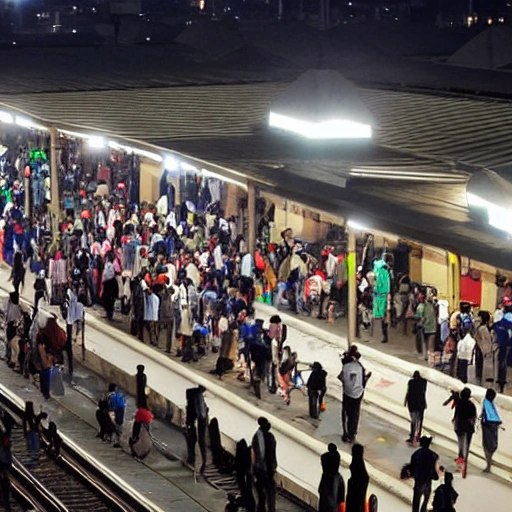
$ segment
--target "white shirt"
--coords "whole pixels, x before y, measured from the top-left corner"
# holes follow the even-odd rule
[[[176,274],[177,274],[175,265],[171,263],[167,263],[166,267],[167,269],[167,275],[169,279],[169,283],[172,285],[175,284],[176,280]]]
[[[213,252],[214,259],[215,263],[215,266],[217,270],[221,270],[223,268],[222,253],[222,249],[220,244],[218,244],[215,248]]]
[[[240,272],[242,276],[248,277],[252,277],[254,265],[253,264],[253,258],[251,254],[247,253],[248,254],[245,254],[241,261]]]
[[[342,372],[343,393],[349,397],[354,399],[358,399],[364,394],[365,380],[365,371],[362,365],[357,361],[351,361],[342,366]]]
[[[449,309],[449,304],[447,300],[443,299],[442,299],[438,301],[438,323],[440,324],[444,321],[448,320],[450,318]]]
[[[82,320],[84,311],[83,310],[83,304],[79,302],[76,294],[70,289],[67,290],[68,298],[68,306],[66,320],[67,325],[73,325],[76,321]]]
[[[158,322],[159,299],[157,295],[153,293],[145,295],[144,308],[144,321]]]
[[[457,355],[458,359],[467,360],[467,361],[471,360],[472,355],[475,345],[475,341],[472,336],[468,333],[457,345]]]

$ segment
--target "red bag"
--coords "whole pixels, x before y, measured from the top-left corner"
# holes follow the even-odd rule
[[[265,270],[265,262],[260,252],[261,251],[256,251],[255,254],[255,265],[258,270],[263,271]]]

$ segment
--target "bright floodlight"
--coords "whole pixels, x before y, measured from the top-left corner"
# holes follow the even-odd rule
[[[22,127],[31,129],[31,128],[43,130],[47,129],[43,126],[36,123],[35,123],[29,119],[22,116],[17,115],[15,119],[17,125],[21,126]]]
[[[0,121],[5,123],[9,123],[10,124],[14,122],[14,119],[12,115],[6,112],[0,111]]]
[[[269,124],[271,127],[293,132],[310,139],[370,139],[372,136],[372,129],[370,125],[346,120],[332,120],[320,122],[312,122],[296,119],[272,112],[270,112],[269,119]]]
[[[179,163],[177,159],[173,156],[170,155],[165,157],[164,162],[164,166],[167,171],[177,171],[179,167]]]
[[[88,143],[91,148],[95,148],[100,149],[105,147],[105,141],[102,137],[96,136],[90,136],[88,139]]]
[[[356,231],[369,231],[369,229],[365,226],[361,224],[356,221],[350,220],[347,221],[347,226],[352,229]]]
[[[498,206],[488,201],[477,195],[468,192],[466,195],[468,206],[471,206],[485,209],[487,212],[489,225],[497,229],[512,235],[512,210]]]

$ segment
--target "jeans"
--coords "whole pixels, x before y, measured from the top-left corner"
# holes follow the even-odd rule
[[[349,440],[354,439],[357,434],[360,412],[361,404],[363,396],[356,399],[346,396],[348,395],[343,394],[342,413],[341,411],[342,419],[342,424],[343,436],[347,436]]]
[[[310,417],[316,419],[319,417],[319,408],[323,402],[323,399],[325,394],[325,390],[317,391],[319,390],[312,390],[308,389],[309,413]]]
[[[467,432],[457,432],[458,446],[458,457],[463,459],[467,461],[469,454],[470,445],[472,438],[473,433]]]
[[[421,483],[415,483],[413,493],[412,512],[427,512],[427,507],[431,492],[431,482]],[[423,496],[423,502],[421,503],[421,499]],[[420,508],[420,503],[422,504]]]
[[[40,388],[41,392],[46,399],[50,398],[50,380],[51,368],[47,368],[49,369],[45,369],[40,372]]]
[[[423,410],[419,411],[410,411],[411,422],[410,425],[410,432],[409,439],[413,442],[418,441],[421,436],[421,432],[423,420],[424,411]]]

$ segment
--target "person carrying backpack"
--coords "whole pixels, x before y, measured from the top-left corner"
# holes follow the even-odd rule
[[[108,412],[116,427],[116,430],[113,435],[114,441],[114,447],[116,448],[120,447],[120,433],[122,429],[126,407],[126,401],[124,395],[120,392],[115,384],[112,382],[109,386],[107,397],[108,407]]]

